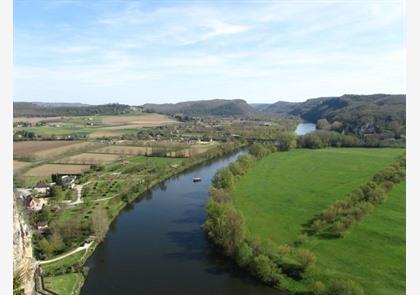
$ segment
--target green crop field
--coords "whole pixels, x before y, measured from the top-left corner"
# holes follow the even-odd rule
[[[288,152],[275,153],[257,162],[250,172],[240,179],[233,194],[235,206],[243,212],[247,225],[252,235],[263,239],[269,238],[278,243],[288,243],[295,240],[302,230],[302,225],[333,202],[369,180],[374,174],[394,162],[399,155],[403,154],[404,149],[373,149],[351,148],[329,148],[331,149],[309,150],[301,149]]]
[[[308,245],[316,254],[318,258],[317,266],[319,270],[319,275],[326,275],[333,278],[347,278],[359,283],[364,289],[366,294],[405,294],[405,181],[394,187],[389,194],[386,202],[377,208],[351,229],[350,233],[343,238],[330,240],[311,239]]]
[[[261,240],[269,239],[278,244],[294,243],[302,232],[305,223],[336,200],[342,198],[354,189],[370,180],[373,175],[396,161],[396,158],[404,153],[404,149],[331,148],[318,150],[297,150],[272,154],[255,163],[249,172],[238,180],[232,195],[235,206],[243,213],[250,235]],[[388,201],[376,208],[350,230],[343,238],[333,239],[323,239],[311,236],[304,245],[316,254],[317,262],[309,275],[311,280],[321,280],[350,279],[363,287],[366,294],[403,294],[405,290],[405,182],[395,186],[389,194]]]

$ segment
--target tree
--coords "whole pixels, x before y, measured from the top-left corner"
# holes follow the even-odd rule
[[[263,282],[272,284],[276,282],[277,281],[277,277],[280,275],[280,271],[277,267],[275,263],[268,257],[262,254],[258,255],[254,259],[252,266],[253,271]]]
[[[213,185],[217,188],[229,189],[233,188],[234,181],[234,177],[230,169],[227,168],[227,169],[220,170],[214,177],[213,181]]]
[[[241,175],[245,174],[245,170],[244,170],[239,162],[235,162],[231,164],[230,163],[229,168],[233,174],[233,175],[237,176],[235,175]]]
[[[253,255],[254,255],[252,247],[249,246],[247,242],[242,242],[238,248],[236,258],[236,260],[239,266],[243,267],[249,265],[252,261]]]
[[[229,203],[217,203],[211,199],[210,200],[207,207],[207,217],[204,228],[209,236],[214,242],[214,243],[222,248],[228,256],[232,256],[237,248],[242,242],[244,240],[245,234],[244,223],[242,215]]]
[[[342,127],[343,125],[342,123],[338,121],[334,121],[331,125],[331,130],[338,131],[342,131]]]
[[[294,133],[290,132],[282,132],[278,135],[277,140],[278,138],[278,149],[282,151],[287,151],[296,148],[297,145],[296,136]]]
[[[48,257],[52,254],[53,250],[52,246],[50,244],[46,238],[42,238],[39,242],[39,247],[42,253],[43,253]]]
[[[53,250],[58,252],[64,249],[65,245],[63,241],[62,237],[58,231],[54,231],[50,238],[49,237],[49,242]]]
[[[317,121],[317,129],[325,130],[329,130],[331,127],[327,119],[321,119]]]
[[[316,262],[316,258],[315,254],[310,251],[306,249],[302,249],[298,251],[297,255],[297,259],[300,265],[305,269]]]
[[[96,207],[93,211],[92,216],[91,227],[92,231],[95,235],[98,242],[101,242],[105,237],[108,229],[109,223],[108,216],[106,210],[100,207]]]

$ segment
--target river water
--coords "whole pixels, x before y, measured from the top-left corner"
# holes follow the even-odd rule
[[[232,262],[221,255],[206,238],[201,226],[205,220],[205,207],[212,178],[216,171],[234,161],[241,152],[234,155],[225,157],[197,167],[170,179],[150,192],[144,194],[134,203],[120,214],[112,224],[105,240],[96,249],[94,253],[87,261],[90,271],[80,294],[93,294],[97,295],[112,294],[178,295],[195,294],[272,295],[281,293],[274,289],[263,285],[236,267]],[[193,177],[201,177],[203,181],[193,183]]]
[[[316,124],[310,123],[299,123],[295,131],[295,134],[298,135],[304,135],[308,133],[312,132],[316,130]]]

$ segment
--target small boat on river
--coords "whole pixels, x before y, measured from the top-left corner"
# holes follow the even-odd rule
[[[193,180],[193,182],[200,182],[202,179],[199,177],[194,177]]]

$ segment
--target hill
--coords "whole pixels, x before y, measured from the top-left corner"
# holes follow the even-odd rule
[[[247,116],[257,114],[257,111],[249,105],[243,100],[238,99],[230,100],[215,99],[213,100],[190,101],[173,104],[144,104],[143,107],[144,111],[149,112],[153,112],[171,115],[198,116],[208,115],[217,116]]]
[[[268,107],[272,105],[268,103],[249,103],[250,106],[259,111],[263,111],[264,110]]]
[[[293,115],[298,116],[307,121],[316,122],[321,119],[326,119],[330,125],[334,122],[343,130],[355,133],[383,133],[386,129],[398,133],[405,133],[406,117],[405,113],[406,103],[406,95],[372,94],[374,95],[345,95],[338,97],[323,97],[311,99],[301,103],[293,103],[280,101],[271,105],[263,110],[263,112],[284,115]]]
[[[115,115],[122,114],[126,113],[130,111],[130,106],[121,104],[88,105],[75,104],[67,103],[69,104],[61,103],[56,104],[54,103],[48,103],[26,102],[13,102],[13,117],[42,117],[65,116],[73,116],[96,115]]]

